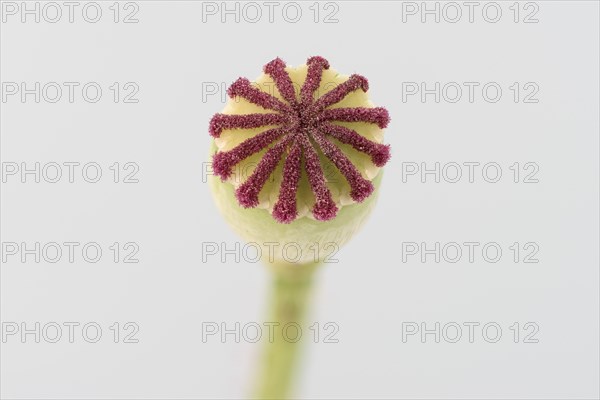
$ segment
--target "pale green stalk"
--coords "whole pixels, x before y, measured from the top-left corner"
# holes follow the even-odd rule
[[[289,398],[298,364],[300,349],[305,338],[298,336],[297,325],[302,329],[300,334],[306,330],[305,319],[310,298],[314,272],[318,264],[306,264],[304,265],[274,265],[273,284],[270,302],[269,316],[266,322],[277,323],[272,337],[263,337],[263,349],[254,390],[254,398],[261,399],[285,399]],[[290,326],[287,335],[283,333],[286,326]]]

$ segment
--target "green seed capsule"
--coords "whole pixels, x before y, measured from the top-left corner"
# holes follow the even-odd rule
[[[343,76],[329,68],[328,62],[320,57],[310,57],[306,64],[297,68],[288,67],[278,58],[266,65],[262,74],[254,84],[242,78],[232,84],[228,91],[230,98],[223,112],[214,116],[209,130],[214,139],[211,148],[214,176],[210,177],[209,184],[218,208],[232,228],[245,240],[260,246],[263,261],[269,264],[308,264],[321,262],[345,243],[358,231],[374,206],[382,175],[381,168],[390,158],[389,146],[382,144],[383,132],[389,121],[388,111],[372,104],[366,93],[368,86],[367,80],[359,75]]]

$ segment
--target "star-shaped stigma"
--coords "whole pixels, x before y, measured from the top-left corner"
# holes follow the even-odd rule
[[[337,215],[338,209],[327,186],[319,155],[319,151],[338,169],[350,185],[350,198],[360,203],[374,191],[373,183],[363,177],[352,162],[330,138],[334,139],[368,155],[375,166],[382,167],[390,157],[390,146],[370,141],[352,129],[333,123],[335,121],[372,123],[384,129],[390,121],[387,109],[378,107],[328,108],[344,99],[348,94],[360,89],[365,93],[368,89],[368,80],[356,74],[315,100],[314,92],[320,87],[323,71],[329,68],[329,62],[320,56],[307,59],[308,72],[298,99],[291,79],[285,68],[285,64],[279,57],[264,66],[264,72],[271,76],[283,100],[256,88],[245,78],[240,78],[229,87],[228,94],[231,98],[238,96],[271,112],[240,115],[217,114],[210,120],[209,133],[217,139],[225,129],[248,129],[266,126],[277,126],[248,139],[229,151],[217,152],[213,157],[212,167],[215,174],[225,180],[231,176],[233,167],[241,161],[262,150],[268,149],[251,175],[236,189],[236,196],[240,205],[246,208],[256,207],[259,203],[259,193],[284,156],[283,176],[278,199],[273,208],[272,215],[279,223],[291,223],[298,215],[296,196],[303,166],[316,201],[311,211],[315,219],[323,221],[332,219]]]

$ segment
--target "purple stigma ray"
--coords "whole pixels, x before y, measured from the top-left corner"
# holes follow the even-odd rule
[[[244,98],[252,103],[260,106],[265,109],[283,112],[288,112],[292,110],[290,106],[284,103],[275,97],[252,86],[249,80],[245,78],[240,78],[228,88],[227,92],[230,97],[238,96]]]
[[[314,111],[319,112],[329,106],[337,103],[344,99],[348,94],[359,89],[365,92],[368,90],[368,80],[360,75],[352,74],[348,80],[340,84],[316,100],[310,109]]]
[[[209,129],[210,135],[214,137],[220,137],[223,130],[232,129],[248,129],[271,125],[276,125],[284,123],[287,121],[287,117],[283,114],[256,114],[238,115],[218,114],[214,115],[210,122]]]
[[[351,188],[350,196],[357,202],[361,202],[373,192],[374,188],[371,182],[363,178],[361,174],[346,156],[342,153],[340,149],[328,140],[319,132],[315,132],[312,136],[325,156],[331,160],[332,162],[345,177]]]
[[[301,98],[301,104],[305,106],[310,104],[314,101],[313,94],[318,88],[321,82],[323,69],[329,69],[329,63],[323,57],[316,56],[308,59],[307,62],[308,67],[307,76],[300,92]]]
[[[266,131],[246,140],[230,151],[216,153],[213,157],[212,167],[215,174],[225,180],[231,175],[233,167],[241,161],[254,154],[266,148],[274,141],[282,136],[286,131],[282,128],[274,128]]]
[[[258,196],[264,185],[273,172],[276,168],[280,161],[282,156],[293,136],[286,136],[284,139],[269,149],[263,157],[252,174],[236,191],[236,195],[239,202],[243,207],[248,208],[256,207],[259,203]]]
[[[358,107],[354,108],[341,108],[327,109],[323,110],[321,118],[326,121],[360,122],[364,122],[377,124],[379,128],[386,128],[390,120],[389,115],[386,109],[379,107],[373,108]]]
[[[368,91],[368,80],[356,74],[315,100],[315,93],[320,86],[324,70],[329,69],[329,63],[324,58],[318,56],[307,59],[307,76],[300,90],[300,101],[297,100],[292,80],[286,70],[286,65],[279,57],[264,66],[263,71],[271,76],[284,101],[253,86],[248,79],[239,78],[228,88],[229,97],[239,97],[274,113],[238,115],[217,114],[210,120],[209,134],[217,139],[227,129],[248,129],[275,126],[247,139],[232,149],[214,154],[212,164],[214,173],[223,180],[230,178],[234,166],[250,156],[267,149],[253,173],[236,189],[236,197],[242,207],[249,208],[258,206],[260,193],[269,178],[285,158],[278,198],[273,208],[272,216],[279,223],[292,223],[298,216],[297,197],[302,171],[306,171],[309,185],[315,197],[311,212],[316,220],[327,221],[336,217],[338,208],[327,185],[317,148],[321,151],[344,176],[351,188],[350,197],[360,203],[374,191],[373,184],[362,176],[355,166],[334,142],[328,140],[326,135],[369,156],[376,167],[382,167],[390,159],[390,147],[370,140],[353,130],[334,123],[335,121],[372,123],[383,129],[388,125],[390,119],[387,110],[380,107],[326,108],[341,101],[349,94],[359,89]]]
[[[274,206],[272,215],[279,223],[290,223],[295,220],[298,214],[296,197],[301,174],[302,148],[300,142],[296,140],[291,146],[284,165],[282,182],[277,203]]]
[[[285,70],[286,64],[281,59],[277,58],[264,66],[263,70],[272,77],[275,82],[277,88],[284,99],[293,107],[297,105],[296,93],[293,84],[289,75]]]
[[[355,149],[364,153],[370,156],[372,161],[377,167],[381,167],[386,164],[390,157],[390,146],[373,142],[367,139],[355,131],[345,127],[337,125],[325,123],[320,126],[321,131],[335,138],[345,144],[349,144]]]
[[[315,204],[312,211],[314,218],[321,221],[326,221],[334,218],[337,214],[338,209],[332,198],[331,193],[325,182],[325,176],[321,167],[319,158],[317,153],[306,135],[299,135],[298,140],[301,141],[305,159],[305,166],[308,178],[312,191],[315,196]]]

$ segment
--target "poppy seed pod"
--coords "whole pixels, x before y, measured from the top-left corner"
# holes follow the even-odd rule
[[[213,175],[209,177],[209,184],[218,208],[232,228],[245,240],[260,246],[263,260],[270,264],[301,264],[318,263],[349,240],[358,230],[374,206],[382,175],[381,169],[390,158],[390,146],[383,144],[383,131],[390,119],[386,109],[374,106],[367,96],[368,80],[360,75],[343,76],[334,71],[323,57],[310,57],[302,67],[288,67],[279,57],[265,65],[261,76],[253,83],[241,77],[228,88],[229,99],[225,109],[210,120],[209,131],[214,140],[211,149]]]

